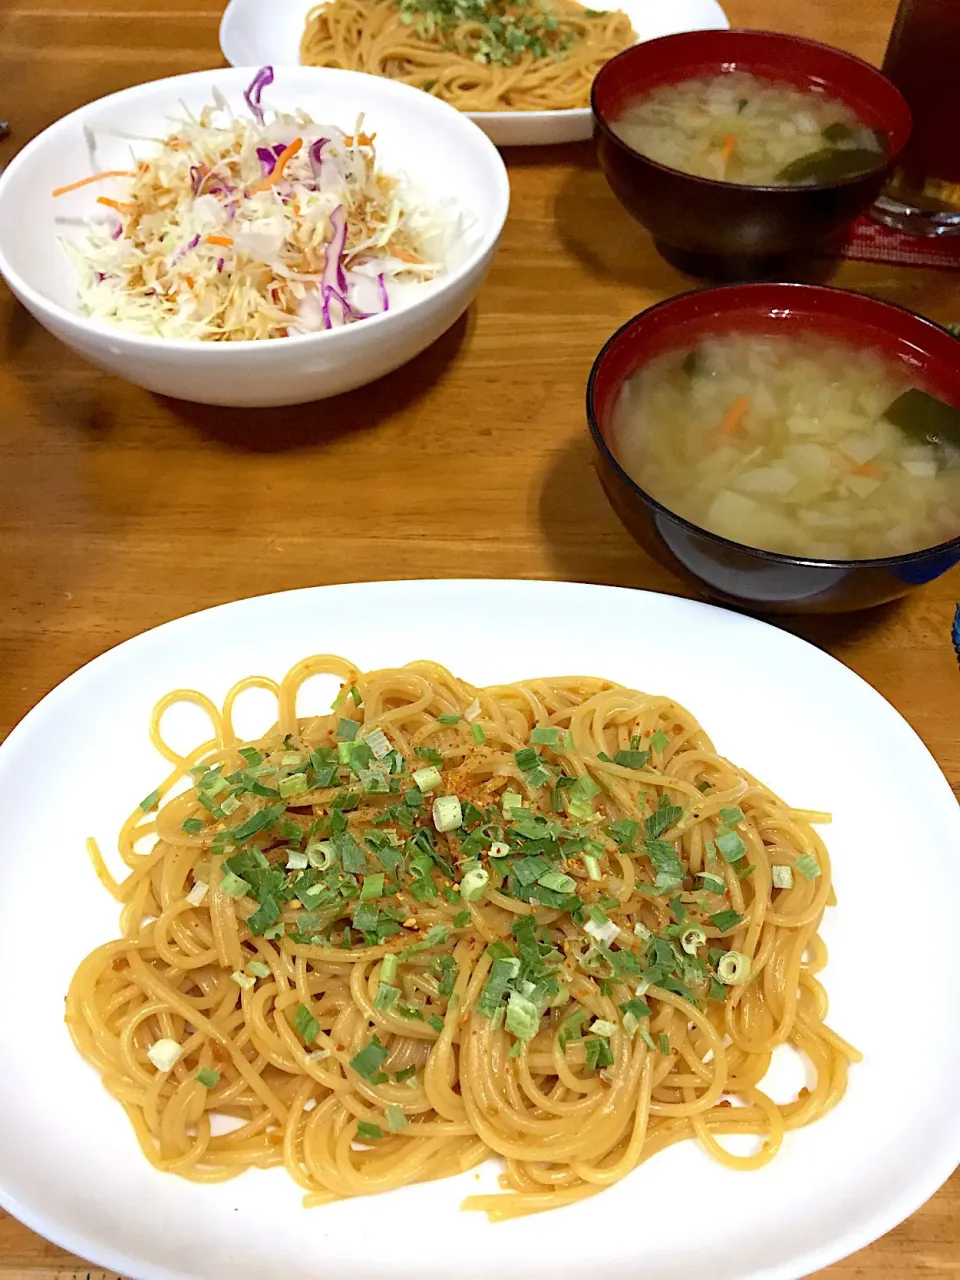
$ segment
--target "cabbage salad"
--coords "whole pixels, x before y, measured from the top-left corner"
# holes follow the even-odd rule
[[[121,195],[100,195],[81,242],[65,245],[78,267],[78,295],[82,313],[132,332],[166,338],[223,341],[272,339],[338,328],[388,311],[411,291],[443,273],[452,213],[420,203],[404,179],[379,170],[374,133],[364,133],[363,116],[349,135],[335,125],[315,124],[305,112],[267,114],[260,101],[264,89],[274,80],[273,68],[263,67],[244,94],[250,115],[239,119],[219,91],[196,119],[185,107],[173,134],[155,142],[148,158],[134,158],[130,170],[100,172],[54,191],[55,198],[91,184]]]

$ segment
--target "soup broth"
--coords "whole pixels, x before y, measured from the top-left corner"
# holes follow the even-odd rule
[[[758,336],[733,333],[658,357],[625,382],[615,409],[612,444],[623,469],[654,499],[702,528],[751,546],[801,557],[844,560],[881,558],[929,547],[960,535],[960,415],[916,386],[896,363],[871,350],[859,350],[816,336]]]
[[[765,80],[743,71],[660,86],[632,104],[610,128],[632,149],[663,165],[704,178],[751,185],[801,185],[835,181],[876,168],[885,159],[885,138],[866,126],[847,105],[819,91],[802,90],[790,84]]]

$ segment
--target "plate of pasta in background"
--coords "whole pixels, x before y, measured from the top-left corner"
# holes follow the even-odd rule
[[[164,625],[102,655],[46,696],[0,747],[0,1203],[34,1229],[98,1264],[142,1280],[305,1280],[479,1277],[574,1280],[589,1263],[608,1279],[795,1280],[861,1247],[909,1215],[951,1174],[960,1154],[955,1082],[960,1065],[960,1025],[950,1010],[960,976],[949,893],[960,830],[956,798],[920,739],[879,694],[834,659],[775,627],[697,602],[614,588],[543,582],[434,581],[315,588],[236,602]]]
[[[220,24],[220,45],[226,60],[235,66],[303,64],[348,69],[396,78],[441,98],[470,115],[498,145],[542,145],[583,140],[591,136],[590,87],[599,66],[633,43],[687,30],[724,28],[730,25],[717,0],[673,0],[667,7],[648,0],[625,0],[617,5],[583,6],[576,0],[325,0],[281,0],[269,7],[258,0],[230,0]]]

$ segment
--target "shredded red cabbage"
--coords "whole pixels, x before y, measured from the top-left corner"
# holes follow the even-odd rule
[[[267,177],[272,174],[276,166],[276,158],[273,150],[265,147],[257,147],[256,152],[261,165],[262,173],[262,177]]]
[[[186,244],[179,249],[171,261],[171,267],[176,266],[183,258],[186,254],[194,249],[199,245],[201,236],[197,234]]]
[[[342,205],[338,205],[331,213],[330,218],[333,233],[330,241],[325,248],[324,267],[322,275],[322,283],[325,294],[327,289],[332,289],[345,296],[347,292],[347,282],[341,259],[344,251],[347,233],[347,222],[345,210]]]
[[[329,308],[332,300],[338,303],[342,310],[344,322],[361,320],[370,318],[376,313],[359,311],[353,308],[345,296],[335,288],[324,285],[322,289],[323,304],[322,309],[324,328],[328,329],[332,327]]]
[[[377,278],[379,287],[382,304],[382,312],[387,312],[389,309],[389,301],[384,279],[384,274],[380,273]]]
[[[320,181],[320,175],[322,163],[322,149],[331,139],[323,138],[314,142],[309,149],[309,157],[316,187],[319,191]]]
[[[274,72],[273,67],[268,65],[263,67],[259,70],[248,88],[244,93],[244,98],[249,109],[259,125],[264,126],[265,118],[260,102],[262,91],[274,81]]]

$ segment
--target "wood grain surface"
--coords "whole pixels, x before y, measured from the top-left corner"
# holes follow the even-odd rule
[[[677,593],[685,589],[638,551],[610,511],[592,469],[583,413],[583,391],[590,364],[605,339],[625,318],[690,284],[657,257],[647,236],[619,210],[586,145],[510,153],[512,205],[498,260],[473,310],[419,360],[369,388],[307,408],[248,413],[199,407],[157,397],[95,370],[50,337],[0,288],[0,738],[42,697],[83,662],[146,628],[195,610],[252,594],[346,580],[456,576],[508,576],[612,583]],[[0,0],[0,116],[10,119],[13,136],[0,146],[0,164],[56,118],[93,98],[151,78],[219,65],[220,0]],[[949,645],[949,624],[960,583],[957,570],[905,601],[858,617],[784,623],[840,658],[883,693],[920,732],[960,795],[960,677]],[[924,1208],[873,1246],[819,1274],[832,1280],[906,1280],[915,1277],[960,1277],[960,1180],[956,1176]],[[880,61],[896,0],[727,0],[733,24],[777,28],[820,38]],[[960,319],[956,275],[844,263],[832,281],[905,304],[939,320]],[[46,1242],[0,1211],[0,1280],[105,1280],[106,1274]]]

